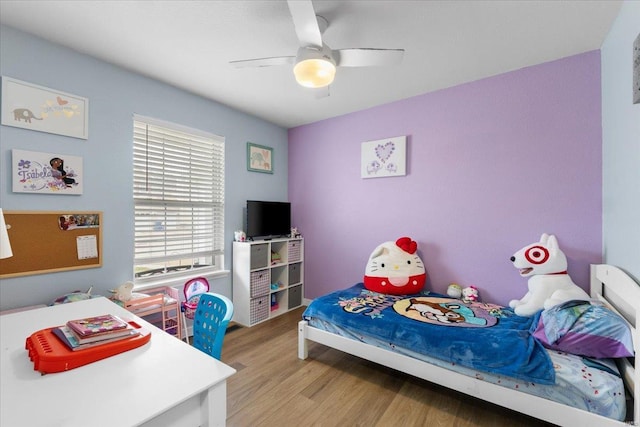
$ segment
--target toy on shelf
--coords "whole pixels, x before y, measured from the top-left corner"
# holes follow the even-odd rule
[[[272,250],[271,253],[271,263],[272,265],[280,263],[282,260],[282,259],[279,253],[275,251]]]
[[[301,233],[299,232],[297,227],[292,227],[291,230],[291,235],[290,233],[291,238],[297,238],[302,237]]]

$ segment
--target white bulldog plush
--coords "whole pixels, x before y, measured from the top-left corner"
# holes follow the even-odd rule
[[[544,233],[541,237],[540,242],[529,245],[521,249],[510,258],[516,268],[518,268],[522,277],[528,277],[528,291],[522,299],[510,301],[509,305],[518,316],[530,316],[543,309],[547,309],[570,300],[590,300],[589,295],[574,283],[567,272],[567,262],[565,254],[560,250],[557,240],[554,235],[548,235]]]

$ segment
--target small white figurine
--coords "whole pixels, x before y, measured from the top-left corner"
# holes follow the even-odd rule
[[[113,298],[123,302],[129,301],[132,297],[132,291],[134,284],[128,281],[113,290],[109,290],[114,294]]]

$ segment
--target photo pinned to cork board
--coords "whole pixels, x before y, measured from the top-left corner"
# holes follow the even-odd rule
[[[361,178],[374,178],[400,176],[406,175],[406,136],[401,136],[392,138],[363,142],[361,145]]]
[[[83,139],[88,139],[88,99],[82,97],[4,76],[2,76],[2,102],[1,121],[3,125]]]
[[[273,174],[273,148],[255,144],[248,142],[247,145],[247,170],[250,171]]]
[[[24,193],[64,195],[81,195],[83,191],[83,161],[81,157],[57,153],[36,152],[12,149],[12,172],[13,192]]]

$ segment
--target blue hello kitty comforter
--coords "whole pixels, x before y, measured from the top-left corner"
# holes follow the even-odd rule
[[[374,337],[388,342],[391,347],[400,347],[473,369],[503,375],[538,384],[555,384],[555,373],[546,349],[531,335],[538,322],[539,313],[532,317],[517,317],[511,309],[489,304],[472,302],[466,304],[459,300],[431,293],[398,296],[377,293],[365,289],[363,284],[359,283],[347,289],[334,292],[314,300],[302,315],[307,321],[313,318],[339,325],[357,336]]]

